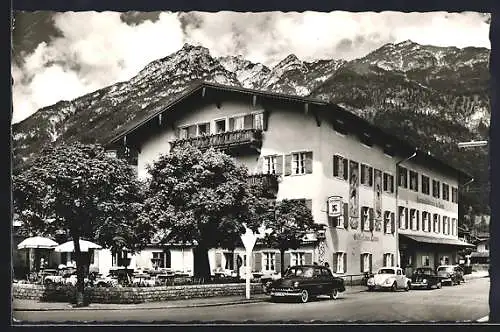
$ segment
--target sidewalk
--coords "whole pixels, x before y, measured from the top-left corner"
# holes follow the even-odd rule
[[[466,281],[480,278],[484,278],[489,277],[489,272],[487,271],[478,271],[474,272],[470,273],[472,274],[464,275],[464,280]]]
[[[151,302],[135,304],[109,304],[91,303],[89,306],[80,308],[73,308],[71,304],[60,302],[40,302],[33,300],[29,300],[13,299],[12,305],[13,311],[54,311],[77,310],[129,310],[152,309],[194,308],[199,307],[220,306],[263,302],[268,300],[270,296],[263,294],[251,295],[251,299],[247,299],[243,296],[212,297],[183,300],[178,300],[158,302]],[[347,287],[345,292],[339,294],[341,296],[366,291],[366,287],[362,286],[355,286],[351,287]]]

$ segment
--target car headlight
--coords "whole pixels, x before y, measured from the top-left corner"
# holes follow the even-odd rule
[[[374,284],[374,278],[369,278],[371,279],[368,279],[367,283],[371,285]]]
[[[423,283],[427,283],[427,279],[423,279],[422,281]]]
[[[293,285],[296,289],[299,285],[299,282],[297,281],[296,283],[295,281]]]

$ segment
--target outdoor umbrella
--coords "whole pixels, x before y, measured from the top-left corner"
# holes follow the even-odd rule
[[[83,240],[79,240],[80,247],[80,251],[83,252],[88,252],[90,248],[91,249],[99,249],[103,248],[99,245],[89,241]],[[62,244],[58,246],[53,249],[57,252],[74,252],[74,245],[73,241],[69,241],[67,242]]]
[[[27,238],[20,243],[18,244],[17,248],[20,249],[50,249],[54,248],[58,246],[58,243],[48,238],[37,236],[33,237]]]

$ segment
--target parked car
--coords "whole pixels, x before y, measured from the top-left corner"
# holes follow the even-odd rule
[[[416,269],[412,277],[411,282],[411,289],[422,288],[430,289],[435,286],[437,289],[441,288],[441,280],[438,276],[436,272],[430,267],[421,267]]]
[[[407,292],[411,286],[411,282],[409,278],[407,278],[402,269],[398,267],[384,267],[379,269],[377,273],[371,278],[367,282],[368,290],[371,291],[380,289],[384,289],[394,291],[398,289],[403,289]]]
[[[437,268],[437,274],[440,279],[442,284],[448,283],[453,286],[455,284],[459,285],[463,280],[463,276],[464,274],[462,268],[458,265],[442,265]]]
[[[337,299],[339,292],[345,291],[344,279],[333,276],[330,269],[322,266],[312,265],[301,265],[288,268],[280,279],[271,282],[267,290],[272,300],[279,298],[286,298],[288,297],[297,298],[303,303],[309,302],[310,298],[319,295],[328,295],[333,299]]]

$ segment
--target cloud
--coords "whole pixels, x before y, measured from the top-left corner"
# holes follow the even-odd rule
[[[212,13],[191,12],[187,13],[163,13],[67,12],[53,14],[51,23],[60,33],[48,36],[25,54],[15,54],[23,60],[13,63],[12,74],[14,78],[14,122],[20,121],[41,107],[55,103],[60,100],[70,100],[119,81],[128,80],[150,62],[175,52],[186,42],[207,47],[213,56],[241,55],[249,60],[272,66],[292,53],[307,61],[323,58],[340,58],[348,60],[360,57],[389,42],[399,42],[409,39],[422,44],[465,47],[470,46],[490,47],[488,36],[490,14],[468,12],[462,13],[433,12],[427,13],[400,13],[396,12],[366,13],[333,12],[329,13],[308,12],[300,13],[287,12],[247,13],[224,12]],[[20,24],[20,28],[28,30],[23,34],[16,32],[15,37],[34,35],[29,29],[30,24]]]

